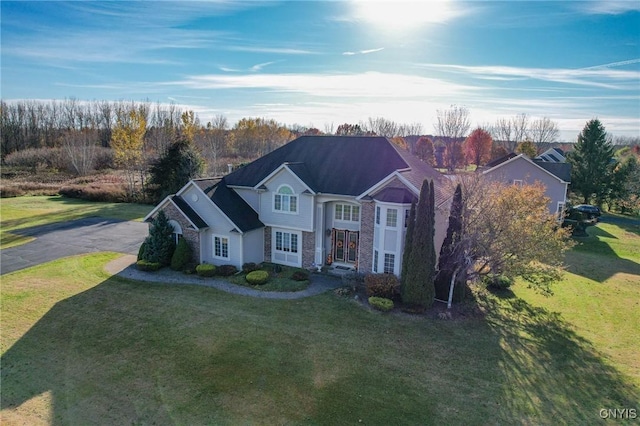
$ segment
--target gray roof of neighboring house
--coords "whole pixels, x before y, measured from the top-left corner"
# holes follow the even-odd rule
[[[568,163],[560,163],[544,161],[536,160],[532,160],[535,164],[551,173],[566,182],[571,182],[571,165]]]
[[[425,177],[442,184],[443,178],[440,173],[407,151],[397,148],[385,137],[369,136],[302,136],[224,177],[224,181],[231,186],[253,187],[283,164],[287,165],[310,189],[317,193],[358,196],[394,172],[397,171],[419,190]],[[448,198],[446,185],[437,185],[436,202],[440,203]]]
[[[224,179],[215,178],[217,179],[202,179],[194,180],[194,182],[220,209],[239,229],[240,231],[245,232],[264,227],[264,224],[259,220],[257,212],[248,204],[234,191],[228,187]]]
[[[174,203],[183,213],[197,228],[201,229],[206,228],[209,226],[189,205],[183,198],[177,195],[172,195],[171,199]]]

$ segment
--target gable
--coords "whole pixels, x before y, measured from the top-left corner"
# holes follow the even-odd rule
[[[551,172],[540,166],[540,164],[529,159],[523,153],[517,156],[502,162],[494,167],[482,172],[485,176],[487,174],[496,177],[502,176],[503,181],[509,177],[512,179],[520,179],[532,183],[536,180],[545,181],[555,181],[564,184],[568,182]]]

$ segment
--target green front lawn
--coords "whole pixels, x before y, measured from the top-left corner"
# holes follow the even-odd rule
[[[141,220],[153,207],[149,205],[118,203],[102,203],[90,202],[58,196],[26,196],[13,198],[3,198],[0,202],[0,248],[2,249],[26,243],[34,239],[22,236],[11,232],[19,229],[94,216],[116,219],[129,220]]]
[[[640,318],[639,235],[610,224],[589,228],[591,236],[569,254],[570,273],[554,287],[555,295],[549,298],[536,295],[519,282],[511,292],[496,294],[477,290],[475,302],[459,309],[453,320],[380,313],[332,293],[300,300],[271,300],[232,295],[205,287],[139,283],[108,276],[102,266],[119,255],[106,253],[68,258],[3,276],[1,297],[2,333],[0,340],[2,385],[0,423],[5,424],[361,424],[596,424],[601,409],[637,408],[640,397],[640,345],[636,337]]]

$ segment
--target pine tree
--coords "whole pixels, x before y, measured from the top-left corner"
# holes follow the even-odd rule
[[[403,303],[411,307],[421,309],[429,306],[433,303],[434,293],[433,279],[435,271],[435,248],[433,239],[435,222],[435,205],[433,189],[433,183],[425,180],[422,186],[416,211],[415,230],[409,238],[411,243],[409,256],[406,262],[406,269],[403,273],[401,292]]]
[[[441,248],[438,264],[438,273],[435,281],[436,297],[442,300],[447,300],[449,294],[451,279],[456,267],[456,260],[455,256],[462,236],[462,192],[461,185],[458,184],[454,193],[449,219],[449,222],[445,239]]]
[[[613,147],[609,141],[604,127],[598,119],[588,121],[579,136],[574,151],[567,153],[567,160],[572,165],[571,176],[571,189],[581,196],[587,205],[594,196],[599,204],[603,201],[610,187],[613,171],[615,164],[612,160],[614,152]]]
[[[185,138],[181,138],[169,146],[168,150],[150,167],[150,178],[149,185],[152,198],[158,202],[168,195],[176,193],[190,180],[200,175],[204,168],[204,163],[200,155],[189,140]]]
[[[163,210],[161,210],[152,222],[149,231],[149,235],[145,240],[144,260],[155,263],[159,263],[164,266],[169,265],[175,248],[175,243],[173,237],[173,227],[171,226],[167,217]]]

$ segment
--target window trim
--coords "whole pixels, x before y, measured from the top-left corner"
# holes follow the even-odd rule
[[[277,189],[272,195],[272,212],[279,213],[295,215],[299,215],[299,196],[294,190],[292,186],[287,184],[280,184]],[[281,208],[279,209],[276,208],[276,196],[281,196],[280,203]],[[282,188],[288,188],[291,192],[290,194],[286,194],[280,193]],[[292,199],[294,201],[295,207],[295,211],[290,211]],[[284,203],[284,197],[288,197],[288,203]],[[282,207],[287,205],[288,210],[283,210]]]
[[[513,181],[513,185],[521,188],[523,185],[523,180],[521,179],[514,179]]]
[[[391,208],[389,207],[385,209],[385,226],[386,228],[397,229],[398,227],[398,208]],[[394,210],[395,214],[395,221],[394,219],[395,224],[393,225],[389,225],[389,212]]]
[[[274,232],[273,250],[278,252],[299,255],[301,255],[301,249],[300,245],[301,241],[301,233],[294,231],[278,230]],[[281,236],[282,240],[281,243],[282,249],[278,249],[278,234],[282,234]],[[293,240],[292,236],[295,236],[295,251],[291,250],[293,244]],[[285,250],[285,241],[288,241],[288,250]],[[288,239],[289,240],[285,239],[285,234],[288,234]]]
[[[218,234],[212,234],[212,245],[213,243],[212,252],[212,257],[215,259],[230,260],[230,240],[229,236]],[[216,255],[216,239],[220,239],[220,256]],[[222,239],[226,240],[226,245],[227,257],[221,256],[224,252]]]
[[[382,267],[383,273],[386,273],[395,274],[396,269],[397,265],[396,258],[398,257],[395,252],[386,251],[382,254],[384,254],[383,259],[383,263]],[[392,268],[390,272],[387,270],[387,256],[393,256],[393,263]]]

